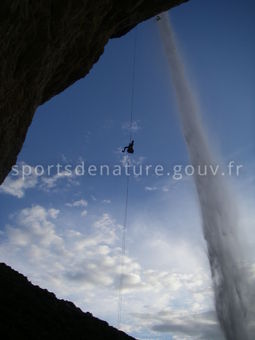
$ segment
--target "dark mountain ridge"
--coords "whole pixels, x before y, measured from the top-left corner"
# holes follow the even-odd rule
[[[108,323],[96,318],[90,313],[84,313],[71,302],[57,299],[55,295],[29,282],[27,278],[3,263],[0,263],[0,327],[1,339],[6,340],[54,340],[135,340],[134,338],[108,325]]]

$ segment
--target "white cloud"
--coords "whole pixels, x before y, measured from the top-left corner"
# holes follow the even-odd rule
[[[59,181],[64,180],[66,180],[70,182],[74,177],[74,175],[68,171],[59,171],[59,172],[52,176],[46,177],[41,177],[41,186],[44,190],[48,190],[52,189],[56,187]]]
[[[154,323],[153,330],[162,333],[166,333],[173,332],[176,334],[174,339],[197,339],[224,340],[224,337],[217,322],[215,312],[213,311],[207,311],[209,312],[196,313],[192,313],[188,312],[180,313],[170,312],[164,315],[158,315],[158,320]]]
[[[54,219],[56,219],[58,216],[60,212],[59,210],[52,208],[53,209],[49,209],[48,212],[49,216],[53,218]]]
[[[194,259],[194,264],[190,268],[190,272],[178,272],[177,268],[166,270],[146,268],[140,260],[131,257],[127,253],[123,260],[123,266],[120,265],[121,241],[122,227],[106,212],[90,224],[81,222],[82,227],[78,230],[68,229],[59,218],[59,210],[53,208],[48,209],[38,205],[22,210],[13,216],[10,224],[5,227],[5,234],[4,241],[0,245],[0,255],[2,259],[27,275],[35,283],[54,291],[59,297],[71,299],[80,306],[90,310],[98,316],[104,318],[114,317],[117,307],[117,300],[121,270],[123,274],[123,280],[122,291],[124,295],[124,309],[128,308],[130,316],[126,317],[125,323],[127,328],[131,325],[134,330],[143,327],[150,329],[154,326],[162,326],[161,322],[155,325],[149,318],[147,321],[137,317],[134,313],[144,313],[149,307],[153,316],[170,308],[178,308],[187,309],[190,313],[199,312],[210,306],[211,293],[208,275],[202,269],[198,270],[199,264]],[[154,243],[153,257],[162,256],[159,249],[163,244],[162,240]],[[183,257],[177,243],[170,253],[174,259]],[[184,257],[192,257],[192,249],[187,248]],[[161,235],[166,244],[165,235]],[[167,253],[169,249],[163,248]]]
[[[104,199],[102,202],[105,204],[110,204],[111,202],[111,200],[109,199]]]
[[[56,174],[51,176],[44,175],[46,174],[41,175],[37,167],[31,166],[22,162],[15,166],[14,174],[10,173],[3,183],[0,187],[0,193],[8,194],[18,198],[23,198],[27,189],[35,188],[39,190],[48,191],[54,189],[55,191],[60,180],[65,180],[68,186],[77,185],[78,183],[74,172],[64,171],[60,171]],[[45,173],[48,171],[44,169]]]
[[[69,204],[82,209],[73,209],[72,214],[76,224],[71,228],[65,225],[65,212],[52,208],[47,209],[39,205],[24,209],[12,217],[1,236],[0,251],[1,259],[27,275],[33,282],[53,291],[60,297],[72,300],[81,307],[112,323],[117,319],[118,293],[121,269],[123,273],[123,328],[132,330],[134,336],[141,339],[145,329],[151,339],[160,339],[162,334],[172,335],[176,339],[202,339],[207,340],[220,339],[218,325],[213,316],[213,297],[206,255],[202,245],[198,246],[195,234],[200,233],[199,222],[188,210],[194,210],[189,201],[181,200],[175,193],[173,206],[168,204],[169,210],[165,216],[158,209],[154,220],[150,212],[141,216],[132,216],[134,222],[130,223],[126,241],[126,255],[123,260],[123,268],[120,264],[122,228],[108,212],[96,218],[88,214],[83,220],[80,216],[87,203],[76,203],[84,200],[73,201]],[[245,219],[252,224],[253,218]],[[167,229],[160,225],[164,225],[167,220]],[[186,227],[187,233],[182,232]],[[255,270],[251,270],[253,277]],[[189,209],[185,209],[186,203]],[[179,214],[185,210],[185,214]]]
[[[131,125],[130,122],[126,122],[122,124],[122,129],[130,132],[130,131],[134,133],[135,133],[142,128],[139,125],[139,121],[133,121]]]
[[[56,249],[60,249],[64,243],[61,238],[56,232],[54,226],[50,219],[56,219],[59,211],[55,209],[47,210],[40,206],[36,205],[31,208],[27,208],[22,210],[16,217],[16,226],[8,225],[6,228],[6,235],[11,245],[23,248],[26,247],[28,250],[33,244],[35,247],[48,248],[52,246]]]
[[[140,167],[144,163],[146,158],[143,156],[138,156],[140,157],[133,156],[131,157],[127,154],[123,155],[121,152],[121,156],[120,163],[123,167],[128,167],[130,166],[135,167],[136,165],[138,174],[140,170],[139,166]]]
[[[78,200],[71,203],[66,203],[66,206],[71,207],[79,207],[86,208],[88,206],[88,202],[86,200],[82,199],[80,200]]]
[[[88,212],[87,210],[83,210],[81,213],[82,218],[83,217],[87,216]]]
[[[145,191],[154,191],[158,190],[158,187],[154,186],[153,187],[149,186],[145,186]]]
[[[38,180],[37,176],[33,173],[29,176],[24,176],[24,178],[21,177],[21,176],[17,178],[10,176],[7,177],[4,182],[0,187],[0,192],[14,196],[18,198],[20,198],[24,197],[26,189],[34,188],[37,184]]]

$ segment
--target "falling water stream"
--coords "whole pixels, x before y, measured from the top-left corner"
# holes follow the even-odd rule
[[[252,339],[247,327],[247,304],[244,293],[246,288],[244,281],[244,276],[240,266],[242,254],[237,235],[237,225],[236,206],[233,198],[229,191],[228,184],[221,171],[215,174],[208,172],[206,176],[202,176],[195,172],[194,177],[201,212],[203,228],[203,232],[207,245],[208,257],[210,265],[215,297],[215,304],[217,316],[223,332],[227,340],[243,340]],[[187,79],[182,61],[180,55],[176,46],[175,39],[168,15],[167,13],[163,13],[158,23],[162,40],[170,69],[171,77],[177,101],[182,129],[191,162],[195,169],[198,165],[217,166],[215,156],[211,148],[206,134],[200,119],[199,106],[196,101],[191,87]]]

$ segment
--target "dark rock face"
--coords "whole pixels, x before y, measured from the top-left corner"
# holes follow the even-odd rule
[[[24,141],[27,131],[37,107],[69,86],[77,80],[85,76],[103,52],[105,45],[110,38],[119,37],[131,29],[140,22],[161,12],[188,0],[74,0],[0,0],[0,117],[0,185],[14,164]]]
[[[71,340],[135,340],[135,339],[116,329],[110,326],[105,322],[94,317],[89,313],[84,313],[72,303],[67,301],[57,299],[54,294],[40,288],[31,284],[25,277],[4,264],[0,262],[0,329],[1,339],[8,340],[16,340],[20,339],[33,340]]]

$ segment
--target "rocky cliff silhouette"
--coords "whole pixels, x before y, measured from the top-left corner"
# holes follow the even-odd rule
[[[87,0],[0,0],[0,7],[0,155],[0,185],[15,163],[24,141],[27,131],[37,107],[62,91],[79,79],[85,76],[104,51],[104,47],[111,38],[120,37],[139,23],[162,12],[188,0],[95,0],[91,1]]]
[[[64,300],[57,299],[53,293],[32,284],[28,281],[26,277],[11,268],[4,263],[0,263],[0,329],[1,339],[6,340],[20,340],[24,339],[29,340],[135,340],[135,339],[116,329],[108,325],[109,324],[96,318],[90,313],[84,313],[72,303]]]

